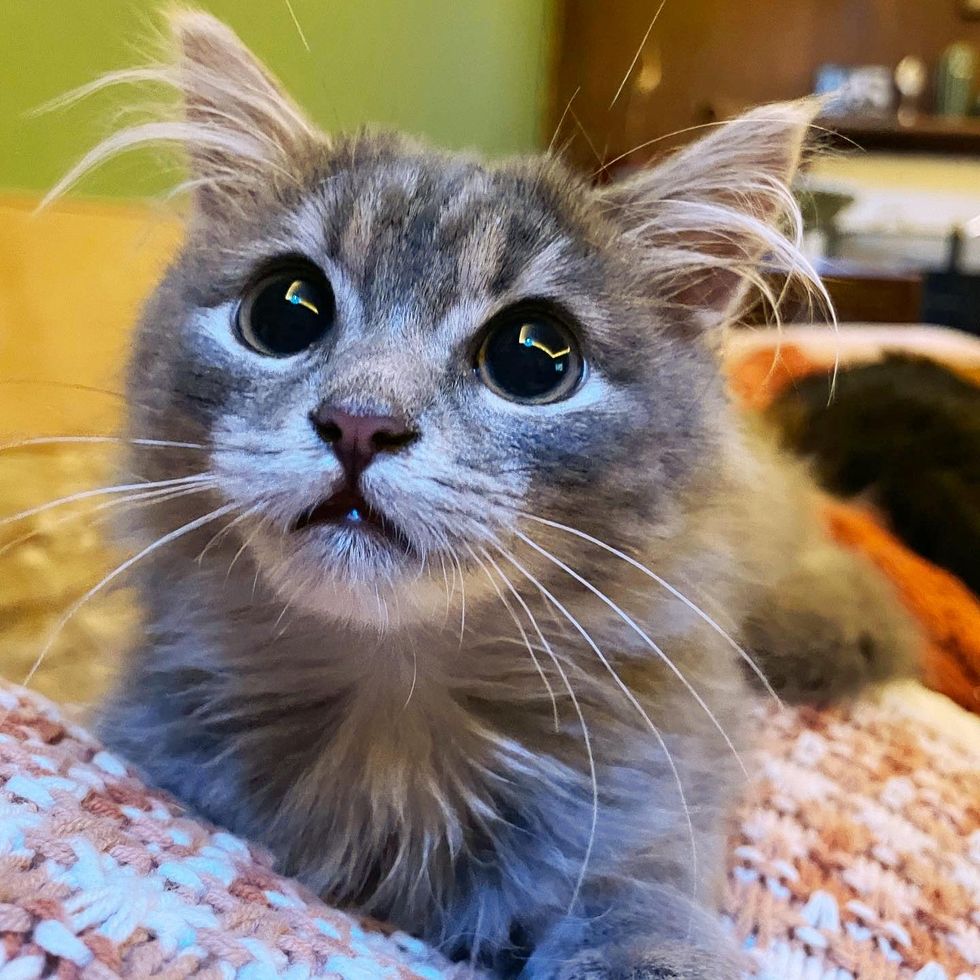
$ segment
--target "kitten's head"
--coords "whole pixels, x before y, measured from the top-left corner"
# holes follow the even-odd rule
[[[787,276],[807,269],[782,227],[797,216],[787,188],[814,108],[806,104],[767,106],[717,130],[704,141],[620,185],[597,189],[550,157],[495,164],[430,150],[402,137],[363,134],[337,140],[318,131],[227,28],[206,15],[184,13],[172,20],[179,56],[157,75],[176,86],[184,101],[182,118],[129,130],[89,156],[82,168],[122,148],[163,139],[180,142],[190,155],[193,209],[186,243],[143,318],[131,371],[133,436],[199,441],[210,448],[210,464],[232,531],[273,585],[297,604],[330,615],[375,622],[397,607],[404,616],[428,616],[444,602],[448,575],[484,591],[494,563],[514,576],[507,552],[530,572],[543,561],[518,532],[534,539],[543,527],[527,515],[576,527],[627,548],[667,531],[692,494],[708,491],[717,463],[725,407],[710,337],[736,316],[752,285],[767,288],[759,260]]]

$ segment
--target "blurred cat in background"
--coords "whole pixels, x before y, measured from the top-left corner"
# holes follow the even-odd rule
[[[815,107],[807,102],[759,108],[626,183],[595,189],[551,155],[496,164],[439,152],[397,135],[326,136],[309,121],[228,28],[203,13],[172,16],[173,61],[107,78],[172,84],[182,98],[182,116],[125,129],[91,152],[66,181],[128,147],[174,141],[189,155],[191,212],[184,244],[142,316],[129,369],[128,465],[160,493],[127,527],[134,554],[118,571],[134,574],[147,625],[101,715],[104,740],[201,813],[274,849],[281,865],[331,901],[386,920],[504,977],[723,980],[739,975],[739,960],[713,910],[723,881],[725,817],[742,777],[753,690],[824,700],[885,677],[908,662],[914,636],[872,569],[825,541],[812,515],[807,478],[741,426],[725,395],[716,355],[722,332],[760,291],[773,302],[789,281],[820,289],[797,245],[799,216],[789,190]]]
[[[880,510],[897,536],[918,553],[955,574],[980,596],[980,387],[946,367],[926,358],[890,353],[879,363],[854,365],[837,373],[833,399],[827,400],[827,378],[819,373],[796,380],[771,404],[768,413],[786,447],[811,460],[818,479],[827,490],[846,497],[861,495]]]

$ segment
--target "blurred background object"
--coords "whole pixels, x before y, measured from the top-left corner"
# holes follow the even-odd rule
[[[838,65],[824,65],[817,68],[814,93],[825,98],[824,113],[832,117],[865,114],[887,117],[893,109],[895,92],[892,73],[886,65],[864,65],[856,67],[845,67]]]
[[[826,99],[824,144],[836,153],[813,160],[799,191],[820,200],[803,206],[812,219],[807,240],[811,255],[825,272],[842,320],[929,321],[980,333],[980,117],[977,113],[980,25],[972,0],[786,0],[777,6],[760,0],[690,0],[665,3],[648,31],[661,4],[642,0],[622,0],[611,18],[607,7],[584,0],[562,2],[552,125],[566,115],[567,151],[578,165],[606,180],[652,159],[751,105],[821,92]],[[656,74],[643,76],[647,64],[657,65]]]
[[[807,222],[806,248],[826,275],[841,320],[943,324],[980,334],[980,124],[976,70],[980,39],[980,3],[969,0],[621,0],[613,5],[584,0],[362,0],[355,3],[290,0],[195,0],[234,26],[324,128],[337,131],[371,123],[401,128],[451,148],[469,147],[495,156],[554,148],[591,178],[602,182],[644,165],[750,105],[828,91],[824,143],[830,153],[812,160],[798,191]],[[180,209],[165,195],[180,179],[179,161],[143,152],[113,161],[40,215],[32,214],[42,193],[131,109],[135,94],[124,86],[43,115],[32,110],[109,70],[141,64],[153,55],[162,0],[4,0],[0,38],[0,443],[0,671],[23,680],[48,632],[120,559],[103,532],[107,498],[92,495],[42,510],[47,502],[112,480],[112,442],[10,443],[40,437],[105,437],[118,427],[123,367],[131,323],[180,237]],[[101,687],[112,657],[137,621],[123,598],[97,595],[70,618],[36,679],[42,690],[83,700]]]
[[[956,42],[946,49],[939,60],[936,85],[935,112],[940,116],[959,118],[969,115],[973,105],[976,77],[976,53],[970,45],[962,42]]]
[[[913,55],[907,55],[897,64],[894,75],[895,86],[899,93],[900,101],[897,113],[897,121],[904,126],[912,126],[922,109],[921,101],[928,83],[927,66],[921,58]]]
[[[555,9],[552,0],[359,0],[353,4],[312,0],[189,0],[188,5],[208,10],[231,25],[321,126],[329,130],[350,129],[369,122],[423,134],[439,144],[454,148],[476,147],[495,154],[531,151],[539,146],[548,85],[549,46]],[[72,162],[114,127],[118,114],[133,98],[132,89],[118,88],[55,114],[29,115],[39,106],[111,70],[139,65],[160,54],[161,13],[166,0],[3,0],[0,39],[0,187],[43,192],[54,184]],[[173,185],[173,173],[150,156],[134,154],[93,175],[82,189],[87,195],[136,196],[155,194]]]
[[[980,596],[980,389],[966,374],[928,358],[890,352],[879,361],[839,367],[835,380],[833,400],[828,399],[828,378],[820,371],[794,379],[769,406],[769,415],[789,449],[812,460],[814,473],[829,491],[847,498],[861,497],[886,515],[893,532],[919,554],[956,575],[965,584]]]

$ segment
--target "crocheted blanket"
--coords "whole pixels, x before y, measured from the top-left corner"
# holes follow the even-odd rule
[[[472,976],[415,940],[327,907],[295,882],[277,876],[266,853],[185,813],[171,798],[144,785],[126,765],[39,696],[11,687],[0,689],[0,980],[207,977],[213,980],[330,977],[365,980]],[[881,701],[834,712],[767,710],[762,718],[765,733],[755,771],[761,773],[741,807],[732,839],[728,905],[729,923],[747,950],[747,975],[774,980],[971,980],[980,972],[980,721],[936,695],[906,684],[887,692]]]

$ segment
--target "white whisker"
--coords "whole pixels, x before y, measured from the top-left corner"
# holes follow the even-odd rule
[[[628,686],[624,683],[592,637],[564,605],[530,572],[512,556],[496,544],[497,550],[523,574],[555,608],[563,614],[570,624],[586,642],[606,669],[629,702],[635,708],[651,731],[661,748],[674,778],[688,827],[691,847],[691,860],[692,876],[696,886],[698,875],[698,856],[692,816],[679,771],[662,734]]]
[[[418,660],[417,651],[414,644],[412,645],[413,671],[412,680],[407,698],[401,709],[403,713],[408,707],[416,690],[418,675]]]
[[[196,563],[200,565],[208,551],[220,541],[235,526],[253,514],[258,509],[259,505],[254,505],[241,513],[216,532],[195,559]]]
[[[750,774],[730,737],[713,711],[683,673],[661,647],[619,606],[600,590],[569,566],[521,532],[516,531],[517,536],[536,551],[565,572],[594,595],[623,620],[661,660],[678,679],[706,714],[729,748],[747,779]]]
[[[464,576],[464,572],[458,554],[450,548],[449,553],[451,559],[458,571],[460,583],[461,606],[460,617],[460,625],[459,642],[461,648],[463,644],[465,634],[466,612],[466,597]]]
[[[197,474],[187,477],[158,481],[150,481],[84,490],[27,509],[0,519],[0,526],[4,526],[64,505],[99,496],[136,491],[143,489],[150,490],[168,487],[186,486],[212,482],[213,478],[208,474]]]
[[[267,519],[260,516],[259,520],[247,538],[242,543],[230,562],[225,577],[225,582],[229,578],[234,567],[240,557],[250,544],[261,528]],[[253,598],[254,596],[254,587],[253,589]]]
[[[589,771],[592,795],[591,806],[591,820],[588,838],[582,863],[568,907],[569,915],[573,911],[586,876],[597,832],[599,804],[597,771],[590,733],[582,708],[565,671],[539,626],[535,617],[524,599],[508,577],[501,570],[500,574],[511,593],[524,610],[560,676],[576,713],[582,733]],[[520,570],[520,566],[503,547],[495,542],[494,546],[502,556]],[[480,549],[490,562],[494,561],[485,549]]]
[[[628,80],[641,56],[643,50],[658,19],[666,4],[666,0],[661,0],[661,4],[654,15],[628,69],[623,78],[615,94],[608,107],[610,111],[614,107]]]
[[[278,629],[291,605],[293,600],[292,596],[284,603],[283,607],[273,625],[273,630],[278,630]],[[281,637],[282,633],[277,633],[275,638],[277,639]]]
[[[547,153],[550,155],[553,151],[555,142],[560,132],[573,103],[581,90],[581,84],[575,90],[569,99],[563,112],[557,124],[548,147]]]
[[[192,449],[205,450],[209,447],[197,443],[137,438],[127,438],[115,436],[84,435],[74,436],[45,436],[28,438],[6,443],[0,445],[0,452],[4,452],[29,447],[52,445],[75,444],[108,444],[131,445],[146,447]]]
[[[444,625],[448,625],[451,608],[452,595],[450,588],[449,578],[444,555],[440,553],[440,559],[445,586],[446,598],[446,608]]]
[[[284,0],[285,4],[296,29],[302,43],[307,52],[312,51],[307,40],[306,36],[294,10],[291,0]]]
[[[622,551],[585,532],[564,524],[550,520],[522,511],[520,516],[552,528],[566,532],[593,544],[627,563],[651,579],[680,601],[724,639],[732,647],[754,672],[777,703],[782,707],[782,701],[761,669],[743,647],[707,613],[681,592],[663,578],[643,564]]]

